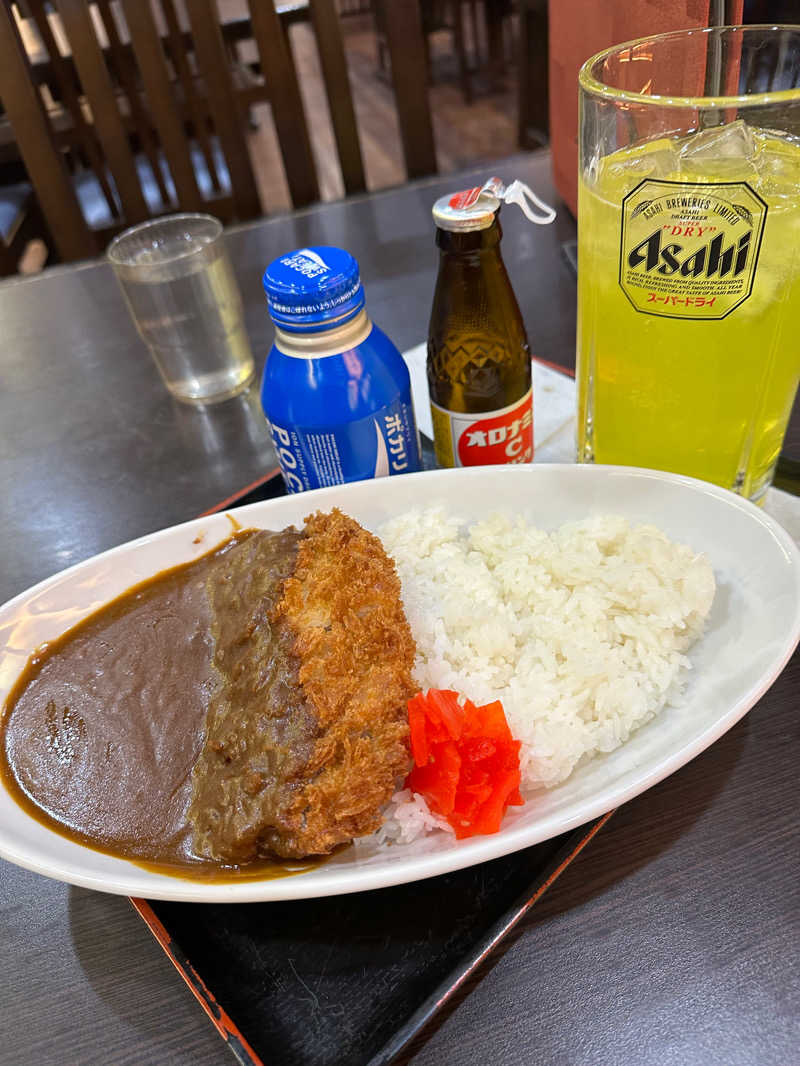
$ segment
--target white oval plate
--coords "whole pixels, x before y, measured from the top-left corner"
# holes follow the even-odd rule
[[[455,843],[447,834],[435,834],[410,845],[379,848],[370,841],[348,849],[309,872],[274,880],[208,884],[165,876],[76,844],[31,819],[0,786],[0,856],[31,870],[84,887],[135,896],[190,901],[260,901],[324,896],[411,882],[502,856],[577,827],[629,800],[684,765],[723,734],[753,706],[780,673],[800,637],[800,553],[789,535],[770,517],[732,493],[692,479],[632,468],[551,464],[439,471],[353,484],[250,505],[231,512],[242,525],[277,529],[301,521],[311,510],[339,507],[373,530],[389,518],[412,508],[442,502],[469,521],[495,510],[521,515],[547,529],[595,514],[618,513],[634,521],[654,523],[673,538],[709,555],[719,585],[707,631],[690,654],[694,664],[682,705],[667,709],[618,750],[581,766],[563,785],[534,797],[507,817],[499,834]],[[30,653],[133,584],[166,567],[197,557],[229,534],[232,525],[223,513],[167,529],[114,549],[48,579],[0,608],[0,704],[23,668]]]

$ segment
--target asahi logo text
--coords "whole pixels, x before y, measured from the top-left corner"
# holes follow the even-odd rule
[[[733,271],[734,278],[745,270],[751,245],[752,229],[745,232],[735,245],[724,246],[724,234],[718,234],[705,245],[684,256],[685,245],[675,242],[663,244],[664,231],[660,227],[632,250],[627,259],[631,269],[643,268],[645,272],[655,271],[667,277],[678,272],[683,277],[712,277],[717,274],[721,279]],[[704,227],[688,226],[687,231],[703,231]],[[671,227],[680,230],[684,227]]]
[[[705,320],[723,318],[746,300],[752,291],[767,206],[746,182],[699,184],[646,179],[622,200],[619,284],[636,311],[663,317]]]

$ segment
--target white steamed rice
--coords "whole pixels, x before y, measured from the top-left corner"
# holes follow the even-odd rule
[[[501,698],[513,736],[521,741],[522,791],[559,785],[583,759],[618,748],[638,728],[679,696],[690,662],[685,653],[703,630],[716,587],[708,558],[671,541],[654,526],[633,527],[621,517],[605,516],[570,524],[548,533],[522,521],[495,515],[470,527],[440,507],[409,513],[386,524],[379,532],[388,553],[394,558],[402,585],[404,606],[417,646],[415,676],[421,688],[451,688],[479,704]],[[423,799],[406,791],[395,796],[379,838],[407,843],[431,828],[450,828],[429,812]]]

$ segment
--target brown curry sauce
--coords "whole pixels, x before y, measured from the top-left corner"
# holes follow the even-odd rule
[[[214,646],[220,627],[215,604],[219,581],[232,584],[223,625],[235,642],[237,584],[251,582],[254,567],[267,575],[260,592],[274,595],[293,564],[301,534],[290,528],[279,533],[251,530],[239,531],[199,559],[162,571],[131,588],[34,653],[9,694],[0,723],[0,781],[26,814],[69,839],[160,873],[210,882],[274,878],[311,869],[324,860],[257,860],[241,866],[226,866],[194,854],[188,814],[192,798],[192,770],[202,753],[208,709],[224,687]],[[252,638],[253,623],[242,612],[243,640]],[[265,634],[261,645],[269,647],[271,634]]]

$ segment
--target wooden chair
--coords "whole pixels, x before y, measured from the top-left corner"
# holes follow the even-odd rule
[[[549,132],[549,56],[547,0],[517,0],[519,12],[518,79],[518,146],[528,150],[548,144]]]
[[[408,178],[417,178],[438,172],[428,94],[428,71],[419,0],[376,0],[381,6],[381,23],[389,55],[392,82],[399,122],[402,146]]]
[[[426,43],[426,49],[429,54],[428,35],[442,29],[452,32],[453,48],[455,53],[463,98],[466,104],[471,104],[474,98],[473,77],[480,64],[478,21],[476,0],[420,0],[421,6],[423,27]],[[468,52],[464,30],[464,17],[468,15],[471,25],[472,47],[472,57]],[[431,65],[428,58],[429,70]]]
[[[230,59],[214,0],[184,0],[189,22],[188,31],[180,24],[173,0],[52,0],[24,0],[27,14],[33,19],[48,57],[50,80],[44,87],[33,71],[13,16],[11,0],[0,0],[0,98],[61,260],[95,256],[113,234],[128,225],[173,210],[209,210],[226,222],[260,216],[262,211],[245,138],[245,113],[251,99],[237,96]],[[317,176],[289,41],[274,0],[249,0],[250,32],[257,45],[266,94],[270,102],[292,200],[297,207],[319,199]],[[315,32],[346,194],[364,190],[366,186],[345,57],[334,0],[307,0],[306,8]],[[435,171],[435,156],[424,81],[417,76],[423,50],[408,46],[408,11],[417,12],[410,29],[419,35],[419,15],[413,0],[396,0],[389,23],[403,143],[410,177]],[[53,35],[47,9],[54,11],[70,48],[63,56]],[[294,0],[289,21],[305,5]]]
[[[316,39],[346,194],[365,190],[365,179],[337,14],[364,14],[371,8],[376,13],[380,2],[383,28],[391,64],[393,88],[407,178],[412,179],[437,173],[437,165],[432,122],[428,97],[426,55],[418,0],[336,0],[335,6],[332,0],[281,0],[278,10],[308,3]],[[286,35],[280,40],[273,30],[268,9],[275,0],[249,0],[264,77],[272,65],[268,84],[275,112],[275,92],[286,91],[288,98],[284,103],[286,137],[278,130],[294,205],[301,203],[294,191],[287,161],[294,131],[305,124],[296,75]],[[262,25],[259,37],[257,11],[270,25]]]
[[[372,13],[372,0],[336,0],[336,9],[338,14],[342,16],[351,16],[366,15]]]
[[[429,36],[444,30],[452,35],[452,46],[464,103],[469,105],[474,101],[477,86],[488,92],[502,91],[504,84],[507,65],[516,61],[516,37],[512,20],[517,0],[483,0],[479,6],[478,0],[418,0],[421,13],[429,80],[435,82],[435,64],[431,62]],[[387,50],[383,22],[385,9],[393,4],[395,0],[374,0],[378,37],[378,65],[382,75],[388,71]]]

